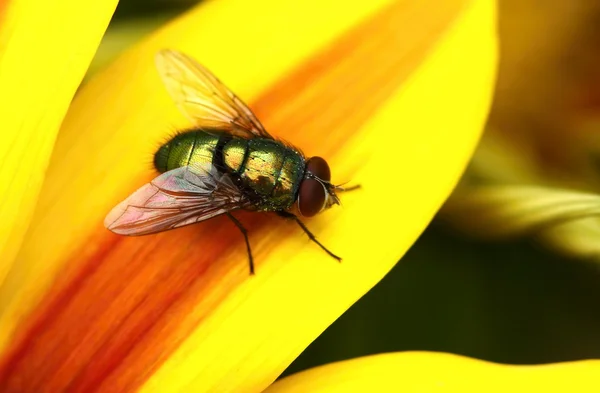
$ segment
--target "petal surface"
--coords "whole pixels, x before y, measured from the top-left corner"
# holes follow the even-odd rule
[[[533,366],[518,366],[497,364],[451,354],[422,352],[400,352],[363,357],[321,366],[292,375],[277,382],[264,392],[266,393],[325,392],[403,391],[410,392],[507,392],[563,392],[567,391],[588,392],[597,392],[600,386],[596,377],[600,362],[595,360]]]
[[[457,182],[479,138],[490,104],[496,65],[495,2],[458,0],[438,2],[376,0],[366,3],[259,1],[224,0],[206,3],[158,31],[90,80],[75,100],[61,130],[34,222],[19,256],[22,271],[14,271],[2,296],[10,300],[0,323],[6,353],[0,381],[28,392],[43,387],[74,392],[105,392],[262,391],[323,330],[390,270],[428,223]],[[336,182],[353,181],[363,188],[341,197],[343,205],[305,222],[321,241],[344,258],[341,265],[322,252],[293,224],[268,215],[252,213],[237,215],[249,231],[258,273],[250,278],[242,235],[225,217],[150,237],[124,238],[106,231],[101,224],[108,210],[156,174],[149,164],[156,149],[177,129],[190,126],[168,98],[153,64],[155,52],[165,47],[176,48],[197,58],[251,106],[270,132],[297,145],[308,154],[326,157]]]
[[[0,2],[0,109],[0,201],[0,215],[2,222],[0,229],[0,287],[17,253],[32,216],[60,124],[92,58],[116,6],[117,0],[102,0],[88,3],[77,0],[46,1],[42,0],[12,0]]]

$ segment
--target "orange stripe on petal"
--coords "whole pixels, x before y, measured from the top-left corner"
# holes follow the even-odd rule
[[[315,56],[299,69],[278,83],[254,103],[253,107],[268,129],[277,130],[277,135],[286,138],[301,147],[310,147],[309,155],[323,155],[327,157],[343,150],[343,143],[351,136],[361,135],[356,132],[372,117],[399,87],[404,80],[421,64],[467,1],[456,0],[439,3],[437,12],[433,12],[425,5],[414,2],[398,1],[383,9],[366,23],[354,29],[321,53]],[[410,39],[404,33],[410,30]]]
[[[218,291],[206,273],[210,262],[220,257],[229,245],[224,242],[208,242],[209,238],[225,239],[231,234],[226,226],[218,226],[200,233],[193,228],[185,228],[176,236],[159,235],[151,242],[143,238],[121,238],[113,235],[107,236],[101,249],[85,261],[79,272],[71,278],[55,285],[47,300],[37,310],[30,321],[31,326],[4,363],[0,377],[0,385],[23,391],[39,392],[44,390],[77,392],[114,391],[118,388],[128,391],[139,384],[152,368],[177,345],[182,322],[191,309],[197,306],[209,311],[227,291],[227,284],[232,285],[246,276],[238,274],[232,282],[219,282]],[[189,247],[187,241],[207,247],[209,252],[198,253],[198,249]],[[80,265],[82,260],[74,256],[70,263]],[[181,237],[186,237],[185,241],[182,248]],[[191,325],[199,323],[198,318]]]
[[[264,214],[242,213],[238,217],[250,231],[258,275],[249,278],[244,242],[236,228],[223,216],[202,224],[149,237],[129,238],[114,236],[98,224],[88,225],[78,245],[59,257],[59,266],[64,266],[40,303],[22,323],[1,365],[0,384],[7,391],[131,392],[141,388],[151,391],[208,390],[257,390],[265,387],[313,338],[390,269],[407,246],[391,244],[385,266],[374,272],[372,263],[362,264],[350,255],[341,266],[326,256],[292,224]],[[310,57],[256,100],[255,109],[272,133],[298,145],[310,155],[334,156],[333,181],[350,179],[355,169],[382,150],[361,149],[356,140],[377,139],[384,143],[387,134],[391,141],[398,131],[367,133],[366,126],[382,109],[413,71],[419,68],[469,2],[458,0],[441,4],[434,2],[408,1],[392,3]],[[99,180],[111,176],[97,169],[93,160],[119,156],[121,150],[111,145],[111,127],[97,141],[111,147],[108,152],[90,152],[88,160],[64,166],[57,160],[54,177],[69,190],[79,190],[61,175],[75,167],[75,176],[83,178],[97,172]],[[165,381],[164,371],[177,366],[166,362],[193,356],[180,353],[192,336],[202,338],[206,356],[192,366],[195,375],[203,374],[200,382],[191,374]],[[127,106],[127,82],[145,84],[134,79],[140,70],[134,68],[122,76],[123,92],[111,91],[102,99]],[[322,240],[336,240],[328,231],[327,220],[338,220],[347,212],[340,210],[310,222],[309,226],[323,232]],[[82,111],[94,112],[81,106],[91,92],[117,68],[109,70],[85,87],[74,106]],[[56,150],[67,153],[87,145],[83,137],[60,141]],[[122,184],[132,191],[148,176],[135,166],[137,173]],[[65,231],[73,230],[61,222],[46,219],[41,228]],[[427,217],[414,226],[404,242],[410,243],[427,221]],[[295,303],[298,314],[291,318],[279,299]],[[340,287],[346,279],[355,280],[355,275],[365,281],[352,288]],[[91,195],[77,202],[92,210],[98,208]],[[64,137],[76,127],[78,121],[67,119]],[[48,195],[61,195],[59,186],[50,184]],[[315,309],[330,303],[334,304],[323,315]],[[305,282],[309,293],[299,293],[298,283]],[[363,157],[360,161],[348,146],[355,146]],[[371,195],[369,206],[385,195]],[[115,124],[131,119],[115,115]],[[151,117],[152,100],[143,113]],[[465,153],[455,165],[458,169],[466,159]],[[128,162],[114,171],[128,171]],[[92,185],[107,194],[109,187]],[[294,326],[301,326],[291,334],[283,334]],[[438,206],[427,206],[424,215]],[[115,202],[124,195],[110,196]],[[72,220],[65,210],[65,221]]]
[[[5,16],[7,8],[8,8],[9,0],[0,0],[0,24],[1,24]]]

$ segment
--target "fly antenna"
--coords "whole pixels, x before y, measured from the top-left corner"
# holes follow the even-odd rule
[[[342,192],[346,192],[355,190],[361,188],[360,184],[352,186],[348,187],[343,187],[344,185],[348,183],[349,182],[346,182],[339,185],[334,185],[334,189]]]

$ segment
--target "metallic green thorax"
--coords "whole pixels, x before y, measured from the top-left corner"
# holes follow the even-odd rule
[[[210,163],[215,167],[226,173],[230,173],[232,178],[245,195],[252,201],[256,209],[267,211],[288,210],[295,201],[299,186],[304,174],[305,166],[305,161],[302,155],[293,149],[275,140],[259,138],[249,139],[235,138],[222,132],[216,131],[208,132],[197,130],[180,134],[176,136],[160,148],[155,155],[154,162],[155,166],[159,172],[163,172],[184,166],[205,163]]]

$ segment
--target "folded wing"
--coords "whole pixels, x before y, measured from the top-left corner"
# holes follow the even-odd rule
[[[199,128],[214,128],[219,129],[232,135],[248,139],[258,137],[273,139],[247,105],[241,100],[207,69],[186,54],[173,50],[162,50],[156,54],[156,64],[167,90],[181,111]]]
[[[233,210],[249,207],[249,202],[226,174],[221,174],[209,164],[191,167],[192,166],[181,167],[164,173],[140,188],[113,209],[106,217],[104,223],[105,227],[117,234],[124,235],[146,235],[180,227],[206,220]]]

